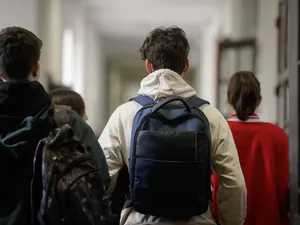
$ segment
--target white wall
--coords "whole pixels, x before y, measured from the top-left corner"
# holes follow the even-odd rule
[[[10,26],[18,26],[23,27],[30,30],[35,33],[38,31],[38,3],[37,5],[38,0],[0,0],[0,29]]]
[[[53,82],[60,84],[61,80],[62,66],[61,62],[62,58],[62,22],[62,0],[36,0],[38,3],[38,20],[37,18],[38,26],[38,33],[43,42],[43,45],[41,59],[41,82],[46,84],[47,80],[46,76],[50,75]]]
[[[221,21],[219,22],[221,23],[220,30],[220,37],[223,38],[223,37],[228,38],[226,37],[235,38],[239,38],[241,32],[240,19],[242,13],[240,12],[241,6],[241,0],[229,0],[225,1],[222,1],[219,8]]]
[[[218,38],[219,24],[219,20],[216,18],[210,22],[212,23],[203,31],[203,34],[200,40],[200,61],[199,65],[198,74],[196,78],[196,89],[198,96],[210,102],[211,105],[216,107],[217,97],[217,53],[218,55],[217,48]]]
[[[106,124],[106,115],[109,109],[108,100],[107,102],[108,93],[107,76],[105,68],[106,63],[105,60],[105,56],[103,53],[103,45],[99,36],[99,34],[95,28],[91,26],[87,27],[86,34],[85,52],[86,67],[85,86],[84,97],[86,102],[86,106],[87,112],[89,118],[88,122],[96,134],[101,134],[100,133]]]
[[[112,63],[110,66],[108,73],[109,78],[109,91],[107,92],[109,95],[109,102],[108,107],[109,105],[109,112],[108,110],[109,116],[110,116],[119,105],[120,103],[119,101],[121,93],[121,85],[122,87],[121,80],[121,72],[118,66]]]
[[[257,19],[256,16],[257,6],[256,1],[262,1],[260,0],[227,0],[221,2],[219,10],[220,10],[221,23],[220,30],[220,38],[240,39],[246,37],[254,37],[256,33],[256,23]]]
[[[260,115],[263,120],[272,122],[276,123],[277,111],[277,102],[275,93],[275,89],[277,82],[278,75],[277,70],[277,30],[275,26],[275,21],[278,15],[278,4],[277,0],[271,1],[259,1],[259,15],[258,19],[257,40],[258,46],[257,69],[257,75],[261,83],[262,97],[262,103],[260,109]]]

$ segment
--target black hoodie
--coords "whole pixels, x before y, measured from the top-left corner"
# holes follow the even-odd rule
[[[51,99],[40,83],[35,81],[31,82],[26,81],[24,82],[0,82],[0,178],[1,182],[0,187],[0,225],[9,225],[30,224],[30,183],[32,176],[32,167],[33,155],[38,141],[47,135],[52,127],[49,117],[53,115]],[[108,186],[109,178],[105,157],[91,129],[76,112],[72,112],[70,123],[77,137],[81,139],[89,154],[95,159],[103,176],[104,181]]]

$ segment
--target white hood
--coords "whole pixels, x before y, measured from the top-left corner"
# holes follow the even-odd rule
[[[141,86],[138,92],[139,95],[145,95],[150,97],[156,101],[166,97],[175,96],[179,96],[184,98],[188,98],[192,96],[196,95],[196,91],[189,85],[188,85],[180,75],[173,71],[168,69],[160,69],[150,74],[141,81]]]

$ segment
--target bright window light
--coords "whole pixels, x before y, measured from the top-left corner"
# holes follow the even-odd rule
[[[83,54],[83,45],[82,41],[78,40],[76,41],[75,54],[75,68],[73,82],[73,89],[77,92],[83,96],[84,94],[84,70],[83,65],[84,61]]]
[[[67,29],[63,31],[62,56],[62,84],[69,87],[73,87],[74,83],[74,71],[75,67],[74,62],[74,35],[72,30],[71,29]]]

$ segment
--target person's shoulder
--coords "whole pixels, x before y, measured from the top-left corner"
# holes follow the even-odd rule
[[[207,118],[211,126],[219,126],[221,122],[221,124],[226,124],[224,125],[228,126],[228,124],[226,120],[219,110],[211,105],[210,104],[206,104],[200,107],[200,108],[203,112]]]
[[[264,130],[267,130],[269,134],[273,134],[272,135],[277,137],[279,138],[283,138],[288,139],[288,136],[284,130],[280,127],[272,123],[268,122],[264,122],[263,124],[264,126]]]
[[[70,113],[70,118],[71,122],[75,120],[76,121],[84,121],[82,117],[75,111],[74,111],[71,107],[69,111]]]
[[[138,102],[133,101],[129,101],[127,102],[122,104],[117,107],[116,109],[113,113],[113,115],[125,120],[130,117],[130,118],[133,117],[142,106],[137,103]]]
[[[91,128],[77,112],[71,109],[70,112],[70,120],[69,124],[72,128],[76,134],[77,137],[81,139],[86,133],[90,133],[90,131],[93,135],[93,132]]]
[[[119,105],[117,109],[120,110],[125,110],[123,111],[132,110],[137,110],[142,106],[136,102],[132,100],[133,101],[129,101],[124,103],[120,105]]]

